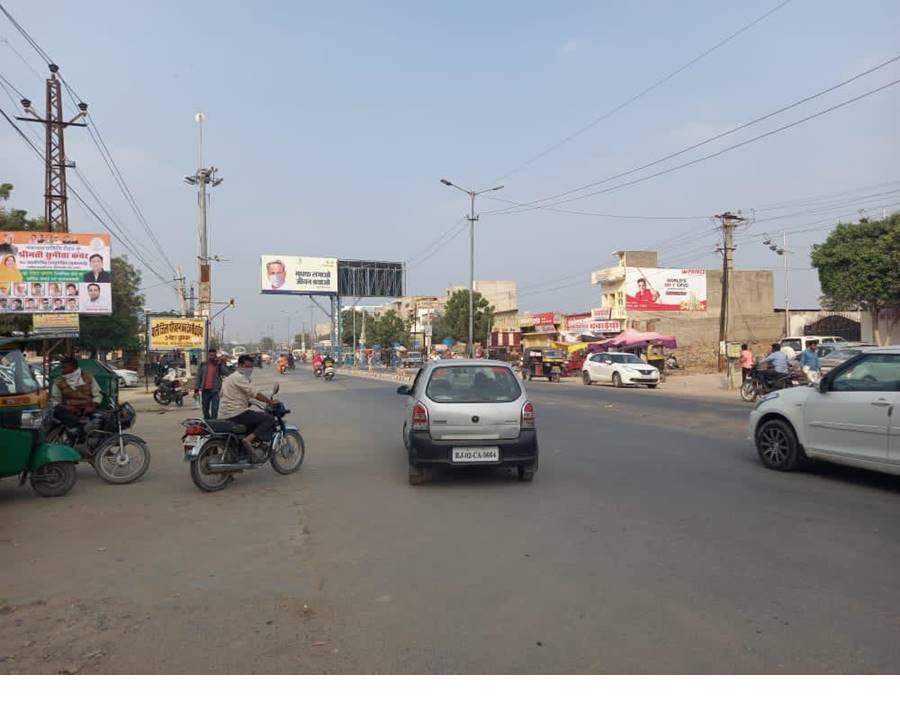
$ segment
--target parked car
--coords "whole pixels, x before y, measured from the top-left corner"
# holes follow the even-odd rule
[[[123,387],[135,387],[139,385],[139,377],[136,371],[128,369],[113,368],[120,381],[120,382]]]
[[[590,355],[584,362],[582,369],[582,381],[586,386],[596,382],[606,382],[618,387],[627,386],[647,386],[651,388],[656,388],[660,380],[659,370],[655,367],[646,363],[634,354],[621,352],[604,352]]]
[[[524,386],[508,363],[484,359],[435,361],[420,369],[411,385],[399,386],[397,393],[408,398],[402,432],[409,463],[409,483],[414,485],[431,480],[435,467],[492,466],[514,467],[521,481],[531,481],[538,466],[538,445],[534,405],[528,400]]]
[[[900,475],[900,346],[885,347],[866,347],[829,373],[817,384],[778,391],[762,397],[750,415],[749,432],[761,460],[769,468],[785,471],[794,470],[807,459],[820,459]]]
[[[402,368],[420,368],[423,364],[423,356],[421,352],[415,351],[409,351],[402,360],[401,365]]]
[[[780,340],[780,344],[783,350],[791,349],[796,355],[805,350],[811,341],[815,341],[819,344],[838,344],[847,343],[842,337],[836,336],[816,336],[806,335],[808,336],[785,337]]]

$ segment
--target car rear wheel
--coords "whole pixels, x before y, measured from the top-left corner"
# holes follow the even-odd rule
[[[588,371],[583,371],[582,376],[582,380],[584,385],[588,386],[592,384],[592,381],[590,375]]]
[[[793,429],[789,423],[781,419],[771,419],[761,424],[756,431],[755,440],[758,455],[765,466],[771,469],[781,471],[791,471],[797,469],[803,459],[803,453]]]
[[[416,466],[410,463],[408,471],[408,479],[410,485],[419,485],[431,482],[433,478],[433,469],[429,467]]]
[[[517,467],[517,474],[519,481],[528,482],[532,482],[536,470],[534,465],[521,465]]]

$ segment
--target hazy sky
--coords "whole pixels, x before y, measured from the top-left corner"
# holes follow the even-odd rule
[[[437,183],[441,176],[478,189],[503,178],[505,199],[530,202],[642,165],[833,85],[900,52],[900,2],[796,0],[645,96],[519,171],[522,164],[649,86],[777,4],[776,0],[725,3],[664,1],[431,3],[185,2],[3,2],[61,67],[64,76],[84,99],[167,255],[191,277],[196,275],[196,192],[181,180],[197,168],[195,111],[206,113],[205,161],[218,167],[225,182],[211,193],[211,252],[229,260],[214,266],[213,297],[237,299],[238,309],[229,312],[228,336],[285,335],[289,313],[294,329],[309,319],[308,300],[258,294],[258,255],[268,253],[415,261],[467,212],[466,197]],[[763,247],[757,234],[858,218],[856,209],[900,209],[900,85],[820,118],[687,169],[557,208],[618,215],[692,217],[684,220],[619,219],[540,210],[503,216],[484,213],[509,206],[483,198],[477,228],[477,277],[518,280],[521,310],[585,311],[600,300],[589,272],[610,264],[614,249],[662,248],[664,264],[713,267],[719,264],[710,217],[720,211],[756,208],[757,223],[736,237],[738,268],[779,268],[782,261]],[[821,98],[652,169],[647,174],[739,142],[900,78],[899,62]],[[408,290],[415,293],[439,293],[468,279],[468,239],[465,230],[409,266]],[[6,123],[0,125],[0,180],[15,183],[14,205],[42,213],[42,167]],[[148,239],[116,188],[85,130],[73,128],[66,135],[68,155],[121,219],[135,243],[149,248]],[[0,21],[0,72],[43,108],[43,65],[4,17]],[[797,270],[792,275],[792,306],[815,306],[819,292],[807,249],[828,234],[821,230],[788,232]],[[175,294],[165,286],[147,290],[148,305],[161,310],[175,307]],[[101,230],[73,201],[69,221],[73,231]],[[781,272],[777,272],[776,299],[783,297]],[[143,268],[146,286],[160,282]]]

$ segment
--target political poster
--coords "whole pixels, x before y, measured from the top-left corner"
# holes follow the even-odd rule
[[[331,258],[291,256],[263,255],[261,259],[261,292],[271,294],[329,295],[338,293],[337,258]]]
[[[705,311],[707,307],[707,293],[706,272],[702,269],[677,269],[628,267],[626,271],[625,286],[626,309],[638,311]]]
[[[152,351],[170,351],[195,349],[204,347],[206,322],[204,318],[191,317],[151,316],[148,319],[148,348]]]
[[[72,313],[91,315],[107,315],[112,314],[110,236],[103,234],[91,234],[19,231],[0,233],[0,313],[49,314]]]

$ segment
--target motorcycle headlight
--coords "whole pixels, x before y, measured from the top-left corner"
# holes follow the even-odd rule
[[[41,428],[46,417],[45,410],[41,409],[42,410],[24,411],[21,414],[20,424],[22,428]]]

